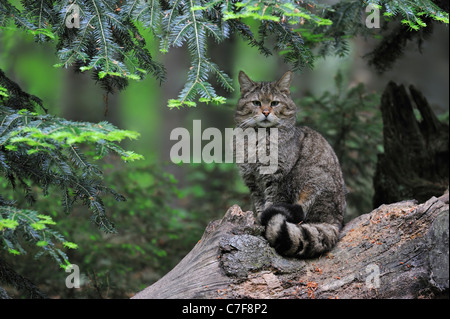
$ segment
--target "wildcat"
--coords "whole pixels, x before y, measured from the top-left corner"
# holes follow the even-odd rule
[[[240,173],[249,190],[259,220],[265,228],[264,236],[279,254],[300,258],[308,258],[319,255],[329,250],[337,243],[346,207],[345,194],[345,186],[339,162],[333,150],[326,140],[317,132],[307,127],[295,127],[297,108],[290,96],[291,70],[286,73],[276,82],[254,82],[244,72],[240,71],[239,80],[241,94],[235,113],[236,126],[243,129],[278,128],[278,166],[273,174],[261,174],[258,168],[263,164],[246,162],[238,164]]]

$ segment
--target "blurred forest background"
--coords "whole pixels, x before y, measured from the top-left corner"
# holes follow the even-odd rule
[[[239,204],[245,210],[251,210],[248,193],[238,174],[234,164],[175,164],[170,161],[169,152],[175,141],[169,140],[170,132],[178,126],[192,130],[192,120],[202,119],[202,128],[216,127],[223,131],[227,127],[233,127],[233,113],[238,94],[237,73],[242,69],[254,80],[275,81],[290,68],[276,55],[265,57],[238,37],[232,36],[218,46],[211,41],[208,52],[234,80],[235,92],[219,92],[228,98],[226,105],[198,104],[196,108],[171,109],[167,107],[167,100],[176,97],[183,86],[189,66],[189,58],[186,47],[172,48],[166,55],[159,52],[157,42],[149,30],[140,30],[153,57],[165,65],[168,79],[162,83],[150,77],[142,81],[133,81],[124,91],[108,96],[108,111],[105,115],[104,93],[88,74],[76,72],[72,69],[56,68],[55,43],[35,44],[32,35],[12,29],[4,29],[0,34],[0,68],[25,91],[41,98],[51,114],[71,120],[95,122],[108,121],[120,128],[139,132],[141,136],[137,140],[123,142],[124,147],[143,155],[146,159],[125,164],[114,156],[105,157],[100,164],[106,182],[114,180],[115,189],[128,199],[124,202],[117,202],[112,198],[104,198],[108,212],[117,229],[117,234],[106,234],[100,231],[86,219],[87,208],[80,205],[74,207],[69,217],[61,211],[60,196],[41,196],[34,208],[51,216],[64,236],[78,245],[78,249],[67,251],[70,262],[79,265],[82,274],[81,289],[67,289],[64,284],[67,273],[49,258],[41,257],[37,263],[32,247],[26,255],[14,256],[1,251],[0,256],[13,265],[15,270],[28,278],[52,298],[126,298],[157,280],[171,269],[197,243],[209,221],[222,217],[230,205]],[[440,119],[448,123],[449,91],[449,38],[448,25],[438,24],[419,52],[417,43],[409,43],[404,56],[395,63],[390,70],[381,74],[367,64],[366,54],[372,51],[379,40],[359,37],[351,39],[348,54],[342,57],[317,58],[315,69],[296,73],[292,85],[292,95],[299,108],[298,123],[316,128],[330,141],[340,158],[349,190],[347,220],[372,210],[373,185],[372,181],[378,152],[383,152],[381,116],[379,112],[380,95],[390,79],[404,85],[414,84],[425,95]],[[25,198],[12,193],[9,183],[0,178],[0,190],[5,198],[9,196],[25,206]],[[11,296],[20,297],[20,292],[10,291]]]

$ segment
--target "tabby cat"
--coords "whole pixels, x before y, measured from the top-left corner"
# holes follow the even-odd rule
[[[242,70],[239,74],[241,94],[235,114],[236,126],[245,129],[276,128],[278,132],[278,165],[274,174],[261,174],[259,168],[262,163],[238,163],[240,173],[251,193],[252,200],[260,222],[265,228],[264,236],[277,252],[283,255],[301,258],[308,258],[319,255],[329,250],[336,244],[343,221],[344,212],[346,207],[344,182],[339,162],[332,148],[320,134],[310,128],[295,126],[296,122],[297,107],[290,96],[290,85],[293,72],[287,71],[278,82],[253,82]]]

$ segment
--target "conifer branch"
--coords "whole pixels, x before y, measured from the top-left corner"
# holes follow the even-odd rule
[[[94,123],[69,121],[46,114],[42,116],[34,111],[43,105],[40,99],[24,92],[0,70],[0,86],[2,94],[0,98],[0,177],[8,181],[14,191],[25,191],[25,197],[31,205],[37,201],[36,187],[40,188],[45,197],[51,192],[60,192],[62,209],[69,213],[74,202],[82,202],[92,213],[91,219],[99,228],[107,232],[115,232],[114,224],[108,216],[102,199],[105,194],[112,194],[117,201],[123,201],[125,198],[104,184],[102,171],[85,156],[88,147],[95,149],[93,159],[99,159],[111,152],[117,154],[125,161],[132,161],[142,158],[142,156],[123,149],[118,143],[124,139],[136,139],[139,134],[133,131],[121,130],[107,122]],[[69,242],[51,226],[55,224],[50,216],[44,213],[19,207],[14,200],[7,200],[0,196],[0,247],[14,255],[27,253],[21,238],[27,238],[28,242],[39,247],[40,251],[38,255],[47,254],[54,259],[64,268],[69,264],[68,259],[61,247],[76,248],[75,244]]]
[[[194,106],[197,98],[218,103],[223,102],[224,98],[218,96],[209,78],[214,75],[222,87],[231,91],[232,83],[218,65],[213,63],[207,51],[207,41],[210,36],[219,44],[226,40],[232,33],[239,34],[252,46],[256,46],[263,55],[270,55],[276,52],[295,70],[301,71],[305,67],[311,67],[314,59],[313,48],[322,56],[333,54],[342,56],[348,53],[348,40],[358,35],[371,36],[377,33],[365,26],[363,13],[369,4],[375,6],[386,20],[397,21],[398,25],[406,27],[407,32],[401,31],[406,43],[417,32],[427,29],[432,22],[449,24],[448,12],[438,6],[439,1],[425,0],[405,0],[399,1],[377,0],[365,1],[361,0],[341,1],[332,5],[319,3],[312,0],[243,0],[239,1],[211,0],[127,0],[118,2],[109,0],[77,0],[75,4],[68,0],[58,0],[22,1],[23,9],[19,10],[6,0],[1,0],[0,5],[0,27],[8,26],[10,21],[35,35],[37,42],[58,40],[58,55],[61,61],[55,66],[62,67],[74,65],[82,71],[92,71],[94,77],[108,93],[127,87],[128,80],[141,80],[149,74],[163,82],[165,78],[164,66],[151,57],[137,25],[141,25],[154,34],[159,41],[160,52],[165,53],[172,47],[187,46],[191,59],[191,64],[185,84],[177,99],[169,102],[170,107]],[[66,21],[69,17],[68,7],[78,5],[80,16],[80,28],[67,29]],[[378,58],[380,52],[395,59],[400,54],[391,54],[378,50],[372,58],[383,69],[383,60]],[[257,35],[252,32],[245,19],[257,20],[260,26]],[[276,38],[275,46],[271,49],[267,44],[270,37]],[[399,38],[397,34],[388,34],[386,38]],[[401,53],[403,47],[397,47],[394,51]],[[385,63],[385,69],[390,65]]]

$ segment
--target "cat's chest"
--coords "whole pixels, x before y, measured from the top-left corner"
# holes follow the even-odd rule
[[[243,176],[256,180],[266,179],[270,179],[271,175],[276,175],[277,179],[280,179],[289,173],[294,165],[297,161],[298,149],[297,145],[293,144],[291,140],[283,139],[283,136],[277,136],[272,134],[257,138],[254,144],[250,143],[246,144],[243,149],[245,154],[244,161],[238,163],[241,172]]]

